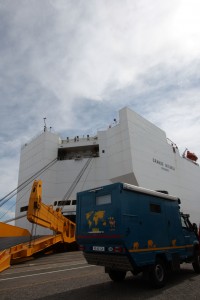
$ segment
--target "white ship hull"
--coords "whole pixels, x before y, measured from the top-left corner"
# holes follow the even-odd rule
[[[170,194],[180,198],[182,210],[190,214],[192,222],[200,223],[200,206],[199,197],[200,167],[194,162],[181,156],[178,149],[175,144],[167,142],[166,133],[128,108],[125,108],[119,111],[119,122],[117,122],[105,130],[98,131],[96,137],[78,137],[71,139],[61,140],[59,136],[50,132],[46,131],[30,142],[22,147],[21,153],[19,175],[19,185],[35,174],[50,162],[57,158],[57,161],[38,177],[43,180],[43,201],[48,204],[61,207],[63,206],[63,213],[66,215],[75,215],[76,209],[76,193],[83,190],[92,188],[115,182],[125,182],[155,190],[165,190]],[[16,218],[24,215],[29,198],[30,190],[32,182],[24,189],[18,193],[16,209]],[[16,221],[17,226],[25,227],[30,230],[31,226],[25,218],[21,218]],[[36,234],[42,234],[48,232],[41,228]]]

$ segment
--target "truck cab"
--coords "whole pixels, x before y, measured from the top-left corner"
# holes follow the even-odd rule
[[[116,183],[81,192],[77,194],[77,215],[76,238],[81,250],[82,250],[86,259],[89,264],[105,266],[105,270],[113,281],[120,281],[125,278],[127,271],[137,274],[141,272],[147,273],[153,286],[157,287],[161,287],[165,284],[167,269],[177,270],[182,262],[192,263],[195,272],[200,273],[199,239],[196,225],[192,225],[189,219],[189,215],[180,212],[180,201],[177,197],[139,187],[124,183]]]

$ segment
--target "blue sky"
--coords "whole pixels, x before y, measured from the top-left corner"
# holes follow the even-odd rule
[[[1,101],[0,120],[0,175],[0,198],[17,186],[20,151],[21,145],[43,130],[43,118],[47,117],[47,125],[64,137],[76,134],[93,133],[95,129],[104,127],[118,116],[118,110],[126,105],[166,131],[168,137],[176,143],[183,152],[186,147],[200,156],[200,55],[200,21],[199,17],[200,5],[199,0],[139,0],[95,0],[91,1],[83,0],[0,0],[0,97]],[[13,216],[13,210],[7,216]],[[0,208],[0,216],[4,208]]]

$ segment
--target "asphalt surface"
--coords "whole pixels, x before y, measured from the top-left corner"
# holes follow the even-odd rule
[[[195,274],[190,264],[181,266],[181,271],[170,275],[164,288],[155,290],[151,288],[147,280],[141,276],[134,277],[128,273],[124,282],[120,283],[114,283],[109,278],[102,267],[92,266],[87,264],[84,259],[81,252],[71,252],[69,253],[61,253],[42,257],[37,259],[24,262],[19,265],[15,265],[0,274],[0,300],[9,299],[16,299],[20,300],[25,299],[45,299],[51,300],[55,299],[80,300],[93,299],[91,300],[106,299],[112,300],[123,299],[200,299],[200,275]]]

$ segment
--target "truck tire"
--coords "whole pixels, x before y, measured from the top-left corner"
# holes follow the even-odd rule
[[[126,271],[112,270],[111,269],[108,273],[110,278],[115,282],[120,282],[124,280],[126,276]]]
[[[162,259],[158,258],[155,263],[151,268],[149,274],[149,278],[151,285],[155,288],[160,288],[164,286],[166,282],[166,269],[164,261]]]
[[[199,274],[200,272],[200,258],[199,251],[195,251],[194,258],[194,260],[192,264],[194,271]]]

